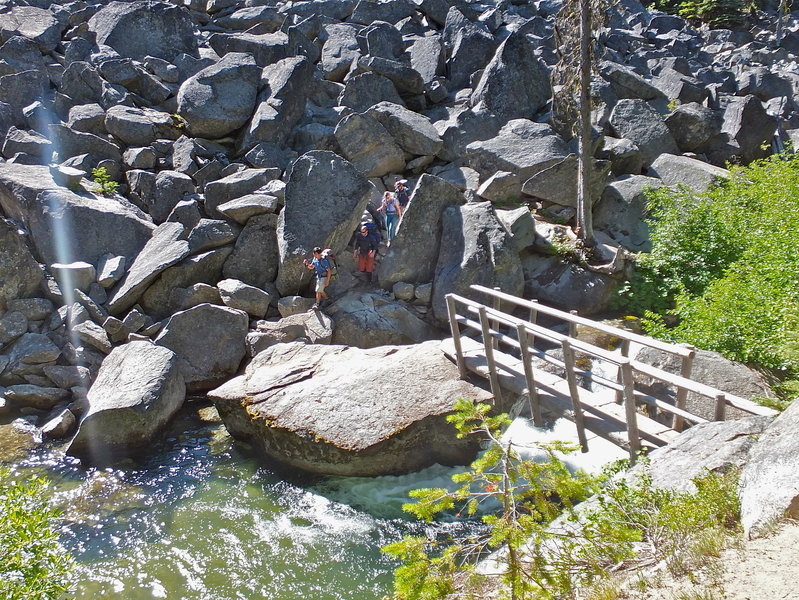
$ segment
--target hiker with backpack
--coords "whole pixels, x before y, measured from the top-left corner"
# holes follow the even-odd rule
[[[371,283],[375,257],[380,244],[375,235],[379,236],[379,232],[370,232],[367,223],[363,223],[358,233],[355,237],[355,249],[353,254],[353,258],[358,259],[359,273],[365,273],[367,282]]]
[[[395,195],[387,190],[384,194],[382,203],[378,210],[385,211],[386,217],[387,244],[389,246],[395,235],[397,226],[402,214],[402,208]]]
[[[305,258],[303,264],[310,270],[314,270],[314,275],[316,280],[315,287],[316,302],[312,307],[313,310],[318,310],[321,306],[323,300],[327,300],[328,296],[324,289],[330,284],[332,273],[332,267],[329,259],[323,256],[322,248],[316,246],[313,250],[313,258],[310,262]]]
[[[407,180],[403,179],[397,179],[395,182],[395,190],[394,194],[403,212],[406,208],[410,200],[408,188],[406,186]]]

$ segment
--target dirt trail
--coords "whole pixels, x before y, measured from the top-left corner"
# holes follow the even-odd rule
[[[799,573],[796,568],[799,563],[799,521],[786,520],[780,523],[771,535],[754,540],[741,540],[737,546],[723,551],[720,557],[702,570],[676,580],[668,576],[662,579],[659,586],[651,588],[642,595],[632,594],[627,597],[643,600],[799,600]]]

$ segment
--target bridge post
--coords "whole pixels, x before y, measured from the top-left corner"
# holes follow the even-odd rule
[[[539,302],[536,299],[531,300],[532,305],[530,306],[529,315],[528,319],[531,324],[536,324],[538,311],[535,305]]]
[[[620,351],[622,357],[629,358],[630,343],[630,339],[625,339],[621,340]],[[615,391],[615,397],[617,405],[623,403],[623,394],[621,389]],[[617,374],[617,383],[622,384],[622,373],[620,367]]]
[[[695,355],[695,348],[690,345],[685,345],[691,352],[686,356],[682,358],[681,369],[680,375],[685,378],[690,379],[691,375],[693,362]],[[684,410],[685,408],[688,390],[684,388],[678,388],[675,403],[677,408]],[[680,433],[684,428],[684,421],[681,416],[675,415],[673,421],[673,429]]]
[[[561,343],[568,385],[571,398],[575,424],[577,428],[578,438],[583,452],[588,452],[588,448],[581,402],[579,396],[579,386],[578,388],[575,372],[575,360],[574,353],[569,338],[564,338]]]
[[[719,421],[725,420],[726,416],[726,396],[723,392],[715,396],[715,409],[714,420]]]
[[[633,464],[636,462],[638,453],[640,449],[640,436],[637,423],[637,415],[634,389],[633,370],[629,360],[625,360],[620,366],[622,377],[624,402],[628,436],[630,459]]]
[[[577,338],[577,324],[573,321],[569,321],[568,326],[568,334],[570,338]],[[578,310],[569,310],[570,315],[578,315]]]
[[[543,421],[540,402],[538,397],[531,360],[531,354],[529,348],[529,341],[527,331],[524,324],[521,323],[516,326],[517,331],[517,335],[521,350],[521,354],[526,380],[528,392],[528,398],[534,425],[538,427],[543,427]]]
[[[484,347],[489,374],[490,383],[495,405],[501,405],[501,399],[502,397],[499,382],[496,364],[493,351],[493,343],[485,306],[481,305],[478,310],[483,339]]]
[[[494,296],[493,301],[493,309],[497,311],[497,312],[501,312],[501,302],[500,297]],[[499,345],[499,340],[496,338],[492,338],[492,344],[494,349],[498,349]],[[492,321],[492,326],[495,330],[499,331],[500,325],[498,320]],[[497,287],[493,287],[494,291],[501,292],[501,288]]]
[[[450,328],[454,346],[456,353],[456,360],[459,372],[460,379],[464,380],[467,376],[467,371],[464,358],[460,336],[460,331],[457,319],[457,315],[455,301],[452,294],[447,294],[445,297],[447,305]]]

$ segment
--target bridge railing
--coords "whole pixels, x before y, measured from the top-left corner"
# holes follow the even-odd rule
[[[492,392],[498,400],[502,394],[494,351],[504,346],[519,353],[524,370],[533,419],[538,427],[543,424],[536,388],[532,358],[537,359],[564,369],[569,390],[578,437],[585,451],[587,446],[578,376],[588,377],[595,383],[615,391],[617,401],[624,406],[629,447],[633,459],[641,446],[637,417],[638,404],[646,406],[650,417],[656,417],[658,412],[673,414],[674,429],[679,431],[685,422],[696,424],[707,420],[684,409],[685,398],[689,391],[715,400],[715,420],[724,420],[727,404],[751,414],[774,414],[773,410],[692,380],[631,359],[624,351],[624,339],[693,360],[694,348],[669,344],[512,296],[481,286],[471,286],[477,291],[485,293],[494,299],[558,317],[569,323],[584,325],[612,335],[622,340],[622,352],[612,352],[576,338],[576,328],[570,327],[567,335],[538,324],[532,320],[525,320],[501,311],[498,305],[491,307],[455,294],[447,294],[450,325],[459,370],[462,378],[467,375],[461,340],[461,325],[478,333],[482,339]],[[674,386],[678,392],[675,405],[635,389],[635,372]],[[615,380],[595,374],[579,365],[575,352],[615,365],[619,374]],[[536,340],[544,340],[562,349],[560,358],[535,345]],[[463,314],[458,312],[458,305],[463,306]]]
[[[471,289],[484,294],[497,301],[511,303],[530,310],[530,321],[534,323],[538,313],[546,314],[564,321],[569,324],[569,337],[577,337],[576,326],[580,325],[610,335],[620,341],[619,352],[627,358],[632,343],[678,357],[682,362],[679,376],[639,361],[632,361],[633,368],[640,373],[674,386],[676,390],[675,406],[684,410],[687,394],[691,392],[717,400],[714,420],[724,420],[727,405],[754,415],[772,415],[777,413],[772,409],[761,406],[751,401],[700,383],[691,379],[692,369],[696,351],[693,346],[686,344],[673,344],[579,316],[574,311],[567,312],[543,305],[534,300],[526,300],[502,292],[498,290],[474,284]],[[641,399],[651,406],[653,397],[640,393]],[[674,430],[682,431],[681,419],[675,419]],[[694,414],[692,422],[701,422],[694,419],[702,419]]]
[[[493,301],[495,309],[503,302],[529,310],[529,321],[535,323],[539,314],[544,314],[568,323],[569,337],[576,338],[578,325],[609,335],[619,341],[619,353],[623,356],[629,356],[632,344],[654,349],[675,357],[680,361],[680,376],[686,379],[690,379],[696,352],[693,346],[685,344],[672,344],[580,316],[574,311],[567,312],[538,303],[538,301],[519,298],[485,286],[474,285],[470,288],[483,294]],[[681,410],[685,409],[688,392],[684,387],[676,390],[675,406]],[[674,414],[673,428],[677,431],[683,431],[685,419],[682,415]],[[621,397],[617,391],[617,401],[621,403]],[[654,407],[649,414],[654,416]]]

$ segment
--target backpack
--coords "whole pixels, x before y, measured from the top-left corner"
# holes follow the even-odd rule
[[[331,274],[331,282],[337,278],[337,266],[336,257],[332,250],[333,249],[328,248],[323,250],[322,254],[322,258],[327,260],[330,266]]]
[[[402,190],[397,190],[395,193],[396,198],[403,210],[404,210],[410,200],[408,190],[405,186]]]
[[[382,236],[377,225],[373,222],[368,221],[363,223],[363,226],[366,227],[369,236],[379,245],[382,241]]]

